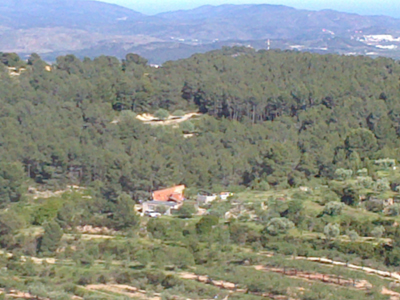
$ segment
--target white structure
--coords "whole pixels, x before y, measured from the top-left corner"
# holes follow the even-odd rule
[[[142,215],[144,215],[148,212],[154,212],[165,211],[164,215],[171,215],[171,211],[175,209],[179,209],[179,207],[183,204],[170,201],[148,201],[143,203],[142,208]]]
[[[228,198],[229,197],[233,195],[233,193],[227,192],[221,192],[220,195],[220,199],[223,200],[227,200]]]
[[[197,203],[200,204],[207,204],[212,202],[216,200],[217,199],[217,195],[214,194],[210,195],[198,194],[197,197]]]

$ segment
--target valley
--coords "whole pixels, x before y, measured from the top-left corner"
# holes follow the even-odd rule
[[[333,53],[347,55],[387,56],[398,59],[399,53],[400,20],[383,16],[364,16],[327,10],[317,11],[296,10],[290,7],[275,5],[238,5],[204,6],[192,10],[164,13],[153,16],[144,15],[126,8],[96,1],[64,1],[40,0],[28,1],[25,5],[15,6],[12,0],[7,0],[0,4],[0,51],[5,52],[15,52],[26,58],[32,53],[39,53],[47,62],[54,62],[57,56],[68,54],[74,54],[80,58],[107,55],[123,58],[127,53],[136,53],[146,58],[153,64],[162,64],[167,61],[187,58],[196,53],[202,53],[228,46],[244,46],[256,49],[273,49],[305,51],[319,53]],[[380,43],[372,37],[382,36],[393,37]],[[63,10],[63,16],[56,15]],[[18,16],[23,15],[23,22]]]

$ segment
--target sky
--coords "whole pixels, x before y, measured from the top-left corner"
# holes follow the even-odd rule
[[[399,0],[210,0],[155,0],[102,0],[100,1],[118,4],[146,14],[155,14],[161,12],[183,9],[189,9],[208,4],[214,5],[225,4],[258,4],[262,3],[271,4],[280,4],[290,6],[301,9],[317,10],[326,9],[332,9],[345,12],[349,12],[368,15],[388,15],[394,17],[400,18],[400,5]]]

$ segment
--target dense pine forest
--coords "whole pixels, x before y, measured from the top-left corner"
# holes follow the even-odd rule
[[[195,55],[188,59],[152,66],[138,55],[130,54],[123,60],[105,56],[81,60],[71,55],[59,57],[52,66],[33,53],[26,61],[11,52],[0,54],[0,246],[0,299],[82,300],[115,299],[171,300],[176,299],[302,299],[400,299],[400,226],[400,172],[396,162],[400,160],[400,63],[387,58],[352,57],[281,51],[258,51],[248,48],[225,48],[218,51]],[[153,218],[137,212],[138,203],[150,199],[151,191],[180,184],[187,185],[185,202],[170,215]],[[234,192],[229,198],[206,203],[196,202],[196,193]]]
[[[333,176],[335,170],[339,168],[357,169],[368,166],[370,160],[381,158],[399,158],[400,112],[399,91],[400,69],[398,62],[385,58],[347,57],[332,55],[323,56],[305,53],[270,51],[256,51],[243,48],[227,48],[222,50],[194,56],[189,59],[167,63],[160,68],[149,67],[143,58],[133,54],[129,55],[122,62],[111,56],[80,60],[70,55],[58,58],[56,63],[50,67],[34,53],[26,63],[13,54],[2,54],[3,69],[0,82],[1,126],[0,148],[2,188],[1,202],[17,201],[22,193],[18,188],[29,179],[46,188],[58,188],[70,184],[96,186],[105,199],[116,199],[123,191],[138,200],[154,189],[180,183],[192,188],[251,187],[255,189],[294,186],[317,180],[323,182]],[[198,111],[205,116],[178,128],[150,126],[135,119],[135,114],[154,113],[162,109],[172,114],[177,111]],[[196,137],[184,138],[182,133],[187,126]],[[11,76],[9,68],[17,68]]]

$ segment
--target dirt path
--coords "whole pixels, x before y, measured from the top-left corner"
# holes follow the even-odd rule
[[[103,239],[115,239],[115,236],[106,235],[92,234],[81,234],[80,237],[83,240]],[[77,235],[71,234],[64,234],[63,237],[65,239],[72,239]]]
[[[147,295],[146,296],[146,291],[138,289],[139,288],[128,286],[129,285],[109,284],[92,284],[94,285],[89,285],[84,287],[85,289],[99,291],[104,291],[118,294],[134,298],[138,298],[146,300],[161,300],[160,294],[153,294],[155,295],[151,297]]]
[[[399,300],[400,298],[400,293],[395,292],[388,289],[384,287],[382,289],[382,295],[386,295],[390,296],[390,300]]]
[[[360,266],[337,261],[334,261],[329,259],[317,257],[303,257],[299,256],[294,258],[294,259],[299,260],[305,260],[319,263],[345,267],[350,268],[348,269],[359,270],[365,272],[365,273],[377,275],[386,278],[390,278],[395,280],[400,281],[400,274],[392,272],[384,271],[367,267]]]
[[[291,259],[298,260],[305,260],[322,264],[329,265],[345,267],[350,269],[355,270],[361,271],[365,273],[379,276],[385,278],[394,279],[392,280],[400,281],[400,274],[395,272],[384,271],[367,267],[361,266],[333,260],[321,257],[310,257],[298,256],[294,257],[290,256]],[[269,257],[273,257],[275,255],[270,252],[260,252],[259,254],[263,256]]]
[[[213,280],[208,277],[210,276],[202,275],[198,275],[193,273],[183,272],[178,275],[183,279],[194,280],[203,283],[212,285],[221,289],[229,291],[230,294],[234,293],[238,293],[251,294],[257,296],[264,297],[276,300],[296,300],[287,296],[281,295],[276,295],[269,293],[258,293],[249,291],[247,287],[242,289],[237,288],[237,284],[231,282],[220,280]],[[229,295],[228,296],[224,299],[228,299]]]
[[[255,270],[279,273],[289,277],[300,279],[304,279],[314,281],[320,281],[324,283],[335,285],[339,286],[352,287],[359,290],[369,290],[372,288],[372,284],[365,280],[356,280],[346,279],[342,277],[318,273],[306,272],[300,271],[293,268],[279,268],[260,265],[256,265],[258,266],[254,266]]]
[[[137,119],[142,121],[143,123],[153,125],[164,125],[162,126],[171,125],[175,125],[186,121],[192,118],[197,116],[201,116],[202,114],[195,112],[193,113],[188,113],[181,117],[173,117],[173,116],[166,120],[162,121],[158,120],[154,117],[150,115],[140,115],[136,117]]]
[[[127,285],[115,284],[94,284],[83,287],[86,289],[94,291],[109,292],[133,298],[147,300],[161,300],[161,294],[157,293],[154,293],[153,296],[148,296],[146,291],[138,289],[138,288]],[[189,298],[185,298],[177,296],[174,296],[174,299],[187,300],[192,300]],[[228,300],[227,296],[224,300]],[[210,299],[202,299],[205,300],[212,300]]]
[[[49,298],[45,298],[36,296],[26,292],[23,292],[11,289],[7,294],[6,293],[4,289],[0,289],[0,295],[5,294],[6,296],[6,299],[10,298],[21,299],[25,299],[32,300],[30,299],[45,300],[50,300]]]
[[[47,190],[43,191],[41,191],[34,187],[29,187],[28,190],[28,194],[32,195],[34,200],[35,199],[42,198],[42,199],[46,199],[52,197],[58,197],[62,195],[67,192],[81,192],[87,189],[84,187],[79,186],[75,185],[68,185],[66,189],[62,190],[54,191]]]

